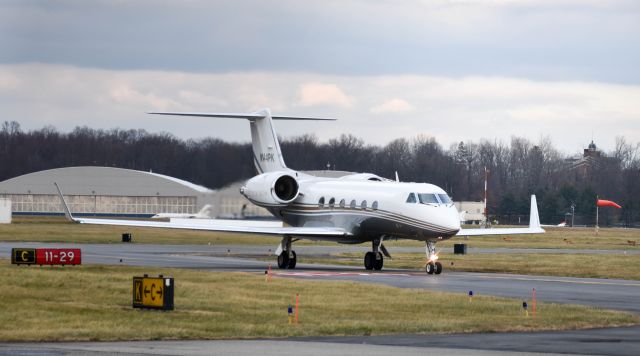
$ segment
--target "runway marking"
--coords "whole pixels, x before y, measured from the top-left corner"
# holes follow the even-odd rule
[[[411,274],[397,273],[378,273],[356,272],[326,272],[318,271],[316,272],[274,272],[274,274],[280,276],[303,277],[324,277],[347,276],[387,276],[391,277],[400,276],[407,277]]]
[[[625,286],[640,287],[640,283],[636,283],[632,282],[627,283],[621,282],[622,283],[614,282],[589,281],[573,280],[568,280],[556,279],[544,278],[505,276],[498,276],[480,275],[479,278],[492,279],[518,280],[525,281],[534,281],[547,282],[566,283],[578,284],[601,285],[606,285]]]

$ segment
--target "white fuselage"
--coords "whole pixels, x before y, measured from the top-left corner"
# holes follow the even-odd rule
[[[357,243],[385,238],[397,238],[430,241],[449,238],[461,230],[458,211],[442,189],[432,184],[420,183],[405,183],[385,180],[381,181],[362,180],[356,175],[339,178],[323,178],[296,173],[300,194],[292,201],[286,204],[274,204],[271,200],[245,194],[252,202],[265,208],[289,225],[297,227],[328,227],[345,229],[350,235],[336,240],[345,243]],[[421,202],[419,196],[425,197],[425,201]],[[409,199],[412,193],[414,199]]]

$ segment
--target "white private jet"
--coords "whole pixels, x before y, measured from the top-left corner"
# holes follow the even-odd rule
[[[153,219],[173,218],[184,219],[210,219],[212,218],[209,213],[212,207],[208,203],[202,207],[202,209],[195,214],[179,213],[158,213],[150,217]]]
[[[295,268],[297,259],[292,243],[300,239],[325,240],[348,244],[371,243],[372,250],[364,255],[364,265],[367,270],[381,270],[383,266],[383,256],[391,257],[383,242],[390,239],[412,239],[426,242],[427,274],[439,274],[443,271],[435,249],[435,243],[456,236],[529,234],[544,233],[540,225],[535,197],[531,196],[531,211],[529,228],[461,229],[460,216],[451,199],[443,189],[432,184],[398,182],[367,173],[349,175],[338,178],[323,178],[302,173],[286,167],[273,125],[272,120],[334,120],[330,119],[272,116],[268,108],[254,113],[194,113],[156,112],[150,114],[245,119],[250,123],[254,163],[259,175],[248,180],[239,191],[253,203],[265,208],[289,226],[280,227],[232,226],[214,226],[184,222],[176,223],[168,222],[90,219],[73,217],[58,187],[66,218],[77,223],[201,230],[247,233],[282,236],[282,241],[275,252],[279,268]]]

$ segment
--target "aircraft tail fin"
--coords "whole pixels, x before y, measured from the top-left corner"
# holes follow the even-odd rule
[[[530,215],[529,228],[534,229],[541,229],[541,225],[540,223],[538,210],[536,197],[535,195],[531,195]]]
[[[269,172],[287,170],[282,154],[272,120],[334,120],[336,119],[324,118],[301,117],[285,116],[272,116],[269,109],[265,109],[252,113],[192,113],[170,112],[150,112],[149,114],[202,117],[236,118],[249,120],[251,131],[254,161],[255,166],[259,174]]]

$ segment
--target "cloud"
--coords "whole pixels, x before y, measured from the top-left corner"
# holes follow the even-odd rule
[[[143,113],[155,110],[245,112],[269,106],[274,114],[329,117],[338,118],[337,122],[276,122],[277,133],[283,137],[313,133],[321,140],[327,140],[343,133],[354,134],[369,143],[384,144],[401,137],[410,139],[420,134],[439,138],[444,146],[461,141],[477,141],[482,138],[509,141],[512,135],[526,137],[534,141],[548,135],[558,147],[567,152],[577,152],[590,141],[593,131],[597,145],[607,150],[613,149],[616,135],[625,135],[630,142],[640,142],[640,85],[629,85],[568,81],[540,81],[509,77],[456,77],[415,75],[381,76],[346,76],[311,73],[255,72],[211,73],[207,74],[170,71],[88,69],[62,65],[24,64],[20,65],[0,65],[0,78],[11,78],[0,92],[1,121],[16,120],[26,129],[38,129],[49,124],[65,131],[84,125],[96,128],[141,128],[152,132],[167,131],[183,138],[216,137],[231,141],[248,141],[250,137],[247,123],[242,120],[217,120],[194,118],[148,116]]]
[[[13,73],[9,72],[4,72],[0,74],[0,92],[3,91],[7,91],[14,90],[18,89],[20,85],[20,81],[17,76]]]
[[[640,3],[634,0],[599,1],[595,0],[509,0],[351,1],[333,0],[301,3],[295,0],[249,1],[163,1],[161,7],[153,0],[123,2],[110,0],[49,2],[24,0],[20,1],[0,1],[0,63],[57,63],[80,67],[125,70],[169,70],[180,72],[220,73],[227,72],[292,72],[371,76],[409,74],[458,77],[479,75],[527,78],[539,80],[564,80],[639,83],[640,42],[637,38],[640,28]]]
[[[372,107],[370,111],[375,114],[398,113],[402,113],[406,112],[413,111],[415,108],[405,100],[397,98],[395,98],[386,101],[379,105]]]
[[[182,106],[172,99],[160,97],[153,93],[142,93],[128,86],[119,86],[111,88],[109,95],[114,102],[115,105],[127,105],[137,107],[146,106],[154,110],[167,110],[174,109],[179,110]]]
[[[299,103],[303,106],[332,105],[342,107],[351,107],[353,103],[353,98],[345,94],[341,88],[334,84],[319,83],[316,82],[312,83],[307,83],[302,86],[300,90],[300,98]]]

